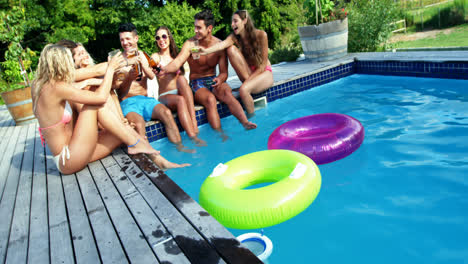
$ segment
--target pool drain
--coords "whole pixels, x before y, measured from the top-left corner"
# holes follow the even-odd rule
[[[271,254],[273,249],[273,245],[270,239],[266,236],[262,234],[258,233],[246,233],[237,237],[237,239],[242,245],[246,247],[254,253],[261,261],[265,261]]]

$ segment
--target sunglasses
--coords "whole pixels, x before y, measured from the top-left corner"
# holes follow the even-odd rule
[[[162,39],[166,39],[169,37],[165,34],[164,34],[160,37],[161,36],[157,36],[155,37],[156,41],[159,41],[162,37]]]

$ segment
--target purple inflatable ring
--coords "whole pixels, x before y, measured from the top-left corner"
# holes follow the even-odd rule
[[[268,149],[284,149],[291,150],[302,153],[310,158],[317,164],[323,164],[332,162],[347,156],[359,148],[364,138],[364,129],[360,122],[354,118],[343,114],[329,113],[306,116],[289,121],[276,128],[270,136],[268,140]]]

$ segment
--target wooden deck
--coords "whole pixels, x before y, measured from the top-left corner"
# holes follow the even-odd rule
[[[234,236],[213,218],[149,160],[145,155],[128,156],[122,149],[118,149],[104,159],[91,163],[84,170],[72,175],[61,175],[57,169],[48,150],[41,146],[36,124],[16,126],[5,108],[0,107],[0,263],[184,263],[262,263],[250,251],[240,246]]]

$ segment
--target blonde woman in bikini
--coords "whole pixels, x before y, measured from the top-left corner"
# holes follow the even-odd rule
[[[177,113],[182,126],[190,138],[195,141],[198,146],[201,146],[207,144],[203,141],[196,137],[199,132],[195,113],[193,95],[184,74],[182,66],[176,73],[170,73],[158,76],[159,92],[159,96],[158,100]],[[151,56],[157,65],[165,66],[171,62],[178,55],[178,49],[171,33],[167,27],[161,26],[156,30],[155,37],[155,41],[158,47],[159,51]]]
[[[129,154],[145,153],[152,154],[160,154],[154,149],[133,130],[123,124],[116,115],[104,106],[108,99],[114,71],[125,62],[120,54],[109,61],[102,83],[95,91],[81,90],[72,86],[74,79],[75,71],[73,59],[70,50],[60,45],[49,44],[42,50],[37,71],[37,77],[33,84],[32,95],[34,113],[39,122],[39,131],[42,143],[46,142],[54,158],[55,163],[59,171],[65,174],[75,173],[85,167],[88,163],[105,157],[114,149],[123,143],[127,145]],[[70,104],[84,104],[77,116],[74,116]],[[98,134],[98,120],[105,129]]]
[[[200,54],[205,55],[220,50],[227,49],[229,59],[239,78],[243,83],[240,88],[239,93],[244,106],[249,116],[254,115],[254,104],[252,94],[260,93],[270,88],[273,84],[273,77],[271,64],[268,58],[268,38],[266,32],[255,28],[253,21],[246,10],[238,10],[233,14],[231,25],[233,32],[223,41],[209,48],[200,47]]]
[[[91,56],[87,51],[82,44],[69,40],[60,40],[57,44],[67,47],[71,52],[74,62],[76,71],[75,72],[75,81],[80,81],[74,83],[74,87],[79,89],[94,90],[102,84],[104,74],[106,73],[108,62],[104,62],[97,64],[95,64]],[[123,115],[118,98],[115,92],[111,91],[108,100],[104,106],[117,116],[122,123],[129,129],[135,129],[134,124],[129,122]],[[148,154],[148,157],[160,168],[164,170],[175,168],[185,167],[191,165],[186,163],[180,164],[168,161],[161,154]],[[114,72],[114,79],[119,77],[121,75],[121,71],[125,66]],[[82,105],[74,104],[78,110]],[[102,125],[98,122],[98,126],[102,129]]]
[[[64,39],[56,43],[56,44],[64,46],[70,50],[74,61],[75,69],[75,81],[74,86],[79,89],[93,90],[101,84],[105,73],[107,68],[107,62],[96,64],[90,55],[81,43],[80,43],[65,39]],[[105,105],[110,107],[113,112],[117,114],[124,123],[128,123],[127,119],[123,115],[118,97],[114,90],[111,90],[109,100],[113,100]]]

